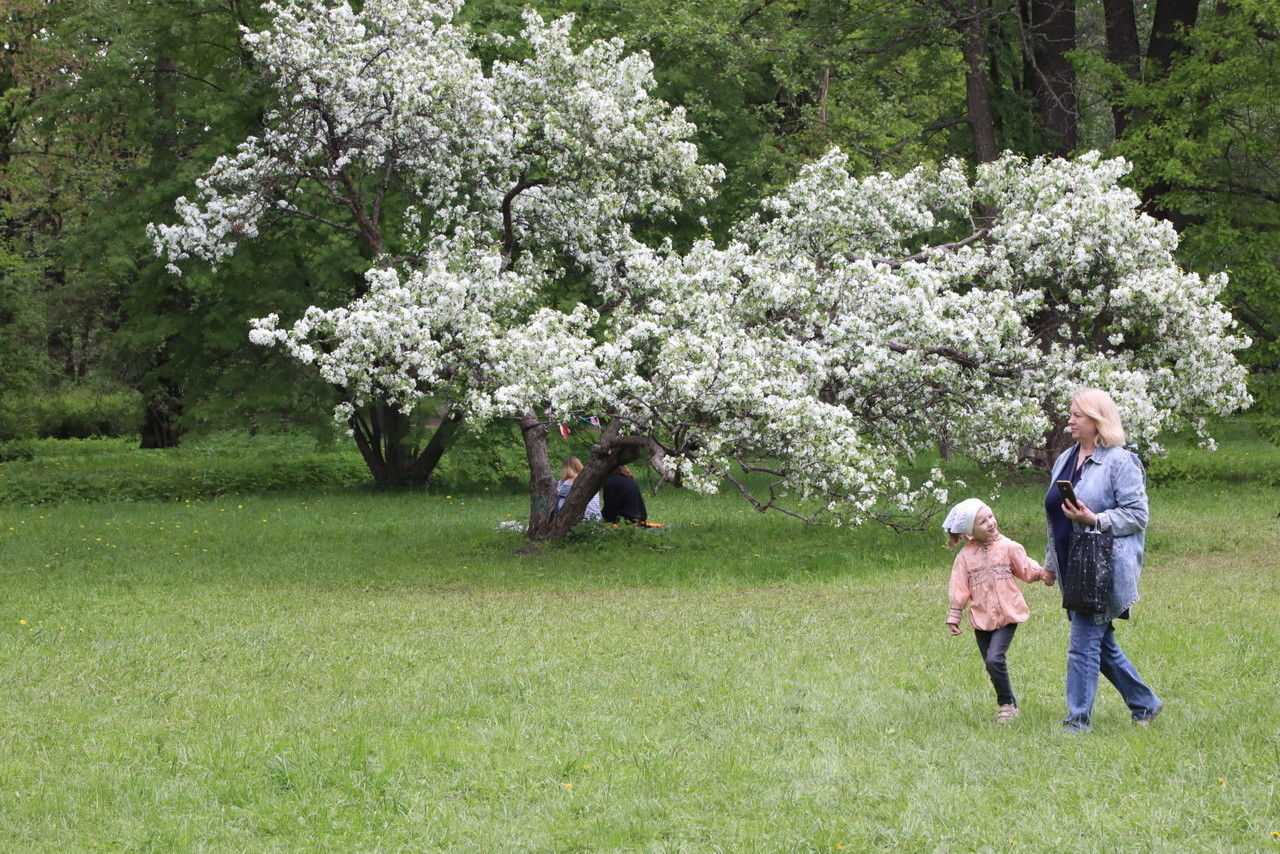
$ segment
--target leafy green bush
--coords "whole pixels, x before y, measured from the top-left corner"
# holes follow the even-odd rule
[[[1250,390],[1256,400],[1251,410],[1252,419],[1259,433],[1275,445],[1280,445],[1280,370],[1266,373],[1256,374],[1250,378]]]
[[[34,459],[34,447],[32,441],[16,439],[5,441],[0,441],[0,463],[29,460]]]
[[[428,489],[433,492],[514,491],[528,487],[528,467],[523,444],[518,427],[513,422],[500,422],[477,433],[465,431],[444,456],[433,475]]]
[[[99,436],[118,437],[135,435],[142,420],[141,398],[135,390],[101,390],[76,386],[33,398],[30,403],[38,437],[60,439],[87,438]]]
[[[1233,420],[1216,425],[1213,432],[1220,445],[1219,450],[1211,451],[1199,448],[1187,437],[1178,436],[1169,440],[1167,454],[1147,459],[1149,482],[1153,484],[1222,482],[1227,483],[1258,483],[1280,487],[1280,451],[1261,437],[1255,423],[1249,420]]]
[[[240,437],[233,443],[223,441],[177,449],[142,451],[127,439],[41,440],[34,443],[34,459],[0,465],[0,503],[42,504],[73,500],[98,501],[141,500],[146,499],[177,500],[237,493],[248,494],[279,490],[308,490],[344,487],[368,483],[367,467],[354,451],[318,452],[310,439],[295,437]]]
[[[0,442],[33,438],[35,434],[35,427],[34,420],[27,406],[23,403],[17,403],[11,398],[0,400]]]

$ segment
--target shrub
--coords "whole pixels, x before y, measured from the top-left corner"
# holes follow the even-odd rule
[[[14,439],[0,442],[0,463],[31,460],[35,454],[33,443],[28,440]]]
[[[529,477],[523,442],[518,427],[512,422],[499,422],[477,433],[465,431],[444,456],[433,475],[428,488],[433,492],[514,491],[527,488]]]
[[[1256,399],[1251,412],[1258,433],[1274,444],[1280,445],[1280,371],[1255,374],[1250,379],[1250,390]]]
[[[36,423],[36,432],[39,437],[60,439],[131,436],[136,434],[142,419],[142,407],[140,395],[132,390],[98,390],[86,387],[71,387],[32,399],[30,406]]]
[[[7,463],[0,473],[0,502],[31,504],[54,503],[64,501],[181,500],[235,493],[247,494],[281,490],[310,490],[347,487],[367,483],[370,477],[362,461],[352,450],[340,453],[317,451],[309,438],[295,437],[237,437],[236,442],[166,450],[139,451],[133,441],[124,439],[44,440],[36,441],[34,460]]]
[[[29,408],[25,403],[16,403],[11,398],[0,401],[0,442],[33,438],[35,434],[35,423]]]
[[[1175,483],[1260,483],[1280,487],[1280,468],[1275,447],[1262,439],[1255,423],[1249,420],[1235,420],[1222,423],[1213,430],[1220,443],[1220,449],[1212,452],[1196,447],[1187,436],[1171,437],[1166,454],[1147,459],[1149,482],[1155,485]]]

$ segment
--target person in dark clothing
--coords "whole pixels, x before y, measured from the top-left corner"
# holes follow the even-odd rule
[[[626,465],[620,465],[605,481],[602,489],[603,499],[603,518],[605,522],[615,523],[621,520],[637,524],[647,523],[647,513],[644,501],[637,483]]]

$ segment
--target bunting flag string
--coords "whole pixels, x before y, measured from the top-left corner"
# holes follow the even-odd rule
[[[563,422],[551,421],[552,410],[549,406],[545,411],[546,416],[550,420],[540,423],[549,426],[555,423],[562,437],[568,439],[572,431],[569,425]],[[575,422],[592,426],[597,428],[601,427],[601,421],[599,416],[594,416],[574,415]]]

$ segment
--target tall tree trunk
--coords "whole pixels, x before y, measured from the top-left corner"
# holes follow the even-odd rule
[[[1034,72],[1032,83],[1040,123],[1049,136],[1051,152],[1065,156],[1076,147],[1078,134],[1078,105],[1075,74],[1067,55],[1075,49],[1076,0],[1030,0],[1029,11],[1031,18],[1029,22],[1030,48]]]
[[[1170,63],[1176,55],[1185,54],[1188,49],[1181,32],[1193,28],[1197,20],[1200,0],[1157,0],[1155,7],[1147,53],[1144,78],[1155,79],[1167,73]]]
[[[1198,16],[1199,0],[1158,0],[1155,9],[1143,77],[1147,80],[1156,80],[1166,75],[1174,58],[1185,53],[1189,50],[1184,38],[1185,32],[1194,27]],[[1174,189],[1168,181],[1161,180],[1146,188],[1143,195],[1147,203],[1147,208],[1152,215],[1170,222],[1180,233],[1194,219],[1184,212],[1166,204],[1165,197]]]
[[[988,53],[987,35],[990,13],[989,0],[971,0],[966,14],[958,19],[955,26],[961,36],[962,52],[966,66],[966,94],[967,118],[971,131],[975,155],[978,162],[991,162],[997,157],[997,149],[991,100],[991,86],[986,64]]]
[[[1106,54],[1109,61],[1123,70],[1127,78],[1132,81],[1139,79],[1141,71],[1140,46],[1133,0],[1103,0],[1107,46]],[[1116,139],[1120,139],[1134,118],[1129,109],[1113,99],[1111,106]]]
[[[146,363],[147,367],[141,383],[144,401],[144,421],[140,431],[140,447],[146,449],[170,448],[179,446],[181,434],[178,419],[183,410],[182,391],[178,381],[164,373],[170,360],[168,343],[171,339],[162,340]],[[174,90],[178,70],[170,52],[172,33],[162,32],[156,36],[156,56],[152,77],[154,112],[147,171],[160,181],[176,168],[177,156],[176,150],[177,130]]]
[[[182,413],[181,390],[169,379],[159,379],[144,394],[144,419],[140,429],[140,448],[145,449],[175,448],[179,446],[182,432],[178,421]]]

